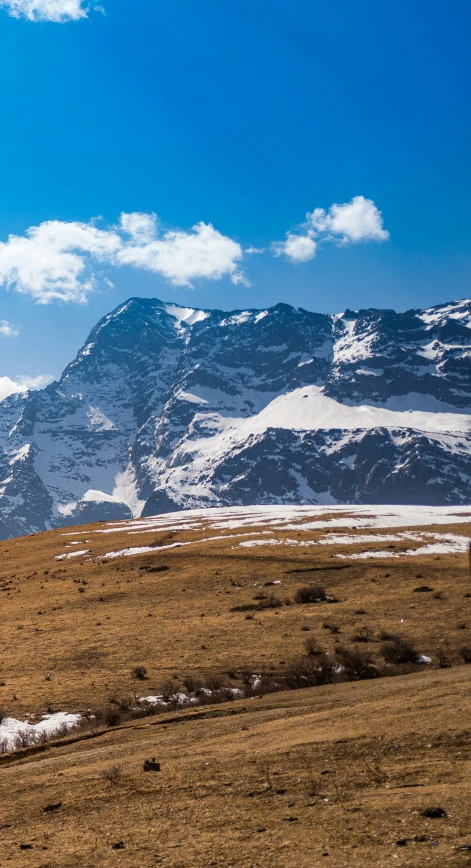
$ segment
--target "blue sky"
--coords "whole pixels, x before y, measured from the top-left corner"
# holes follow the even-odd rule
[[[0,283],[0,377],[13,379],[59,374],[99,318],[130,295],[156,296],[192,306],[229,308],[262,307],[282,301],[326,312],[370,306],[403,308],[430,305],[470,295],[470,88],[469,45],[471,14],[469,2],[334,0],[327,4],[306,0],[173,0],[164,4],[161,0],[99,0],[104,10],[88,8],[87,0],[0,0]]]

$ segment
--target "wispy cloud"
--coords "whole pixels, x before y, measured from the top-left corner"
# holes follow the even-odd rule
[[[27,392],[29,390],[35,390],[40,389],[52,382],[54,378],[49,375],[39,375],[34,377],[28,376],[19,376],[13,379],[7,376],[0,376],[0,401],[1,401],[13,394],[19,394]]]
[[[122,214],[118,225],[102,229],[93,220],[88,223],[49,221],[28,229],[24,236],[11,235],[6,243],[0,243],[0,282],[34,298],[38,303],[48,303],[55,300],[81,302],[95,289],[100,278],[105,280],[104,268],[130,266],[144,269],[161,275],[175,285],[191,286],[192,281],[200,278],[219,279],[228,274],[234,283],[244,282],[245,278],[239,267],[243,254],[240,244],[219,232],[210,224],[198,223],[189,230],[161,230],[155,214],[132,213]]]
[[[15,327],[10,323],[6,320],[0,320],[0,335],[8,337],[15,337],[19,335],[19,328]]]
[[[84,0],[0,0],[0,8],[4,8],[10,16],[17,18],[26,18],[27,20],[35,22],[44,21],[63,23],[87,18],[90,10],[90,5]]]
[[[343,245],[354,243],[373,241],[386,241],[390,234],[384,229],[382,214],[373,201],[362,196],[356,196],[350,202],[342,204],[334,204],[327,210],[320,208],[306,214],[306,220],[299,228],[297,232],[288,232],[284,241],[276,242],[271,246],[275,256],[284,256],[296,263],[308,261],[316,255],[318,245],[324,241]]]

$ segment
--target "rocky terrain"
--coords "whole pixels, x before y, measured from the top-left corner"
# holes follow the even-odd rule
[[[281,304],[266,310],[232,312],[195,310],[153,299],[132,298],[100,321],[61,378],[43,390],[12,396],[0,403],[0,537],[8,538],[65,525],[102,520],[115,520],[203,506],[290,503],[295,504],[378,503],[454,505],[469,502],[471,473],[471,300],[402,313],[372,309],[327,316]]]

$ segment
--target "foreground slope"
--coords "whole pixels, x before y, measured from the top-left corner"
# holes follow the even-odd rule
[[[155,300],[134,298],[100,321],[59,381],[33,394],[12,396],[0,403],[0,536],[6,538],[66,524],[151,514],[197,506],[263,503],[466,503],[469,499],[471,468],[470,398],[471,394],[471,301],[460,301],[422,311],[348,311],[332,317],[280,304],[266,310],[232,312],[195,310]]]
[[[383,637],[399,632],[432,661],[410,674],[261,695],[167,713],[104,725],[103,716],[87,723],[71,738],[1,757],[0,861],[39,868],[139,865],[305,868],[327,864],[367,868],[392,864],[412,866],[468,866],[470,807],[469,667],[463,664],[462,648],[471,646],[471,594],[468,559],[471,513],[470,508],[344,507],[273,507],[197,510],[136,521],[103,523],[5,542],[2,546],[2,629],[0,699],[3,715],[33,720],[46,711],[94,712],[171,690],[181,690],[190,677],[214,684],[223,677],[233,690],[243,688],[249,674],[284,676],[293,660],[306,657],[305,639],[316,639],[333,660],[340,645],[367,651],[376,663],[381,659]],[[301,586],[323,585],[337,602],[295,603],[296,591]],[[161,773],[144,773],[143,762],[155,756],[161,763]],[[271,594],[279,598],[275,606],[257,608]],[[132,676],[136,665],[148,670],[143,681]],[[421,816],[429,808],[441,808],[443,817]]]

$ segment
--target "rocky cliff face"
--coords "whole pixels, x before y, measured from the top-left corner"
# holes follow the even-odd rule
[[[138,297],[128,301],[98,323],[75,360],[65,370],[59,382],[24,396],[13,396],[0,403],[0,536],[5,538],[61,525],[140,515],[197,506],[261,503],[405,503],[456,504],[470,502],[471,488],[471,301],[466,300],[421,311],[349,311],[337,316],[318,314],[281,304],[264,311],[202,311]]]

